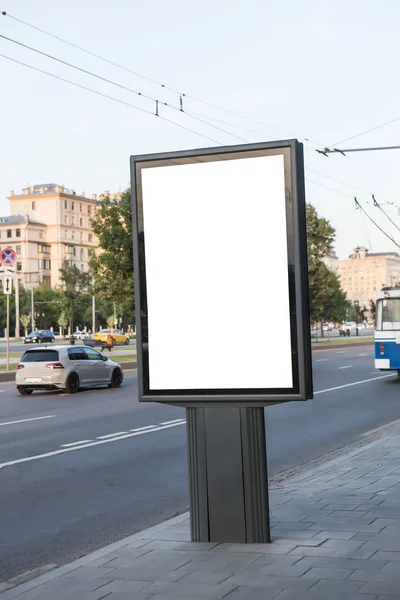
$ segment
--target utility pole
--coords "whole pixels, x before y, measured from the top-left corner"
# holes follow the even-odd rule
[[[7,329],[6,344],[6,371],[10,370],[9,369],[9,347],[10,337],[9,333],[10,321],[9,317],[11,316],[9,315],[10,309],[10,294],[7,294],[7,310],[6,325]]]
[[[36,330],[35,329],[35,322],[34,303],[34,291],[32,287],[31,290],[31,315],[32,331]]]
[[[93,277],[92,282],[93,291],[92,298],[92,335],[94,335],[96,331],[96,312],[95,303],[96,305],[95,298],[95,291],[94,284],[95,286],[94,279]]]
[[[19,295],[19,282],[17,273],[16,272],[15,279],[15,337],[18,338],[20,337],[20,316]]]

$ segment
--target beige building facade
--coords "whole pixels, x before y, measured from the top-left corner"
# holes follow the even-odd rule
[[[338,260],[337,265],[337,273],[340,278],[341,286],[350,301],[358,300],[361,306],[369,307],[370,300],[375,301],[377,291],[386,286],[394,287],[398,282],[400,285],[400,256],[397,252],[377,253],[370,253],[367,248],[358,245],[353,251],[349,258],[344,260]]]
[[[97,206],[97,196],[86,197],[83,191],[79,196],[72,190],[56,184],[45,184],[27,187],[17,194],[11,191],[9,198],[11,216],[0,217],[0,248],[12,247],[16,252],[17,256],[16,270],[21,284],[28,289],[42,284],[52,287],[60,284],[60,269],[66,260],[69,265],[75,265],[83,272],[89,272],[89,251],[98,247],[97,239],[91,228],[90,219],[94,216]]]

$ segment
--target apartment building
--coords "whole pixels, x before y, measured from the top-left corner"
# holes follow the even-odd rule
[[[371,299],[375,301],[376,294],[383,286],[395,286],[398,282],[400,285],[400,256],[397,252],[377,253],[370,253],[367,248],[360,246],[356,246],[348,259],[337,261],[337,273],[340,278],[342,288],[347,294],[348,299],[352,301],[358,300],[361,306],[369,307],[369,302]]]
[[[10,216],[0,217],[0,248],[10,247],[16,250],[17,258],[16,270],[20,281],[25,287],[30,288],[43,284],[52,287],[60,284],[60,269],[66,260],[70,265],[75,265],[82,271],[89,271],[89,250],[97,248],[97,239],[91,228],[90,221],[94,214],[97,206],[97,196],[86,197],[84,191],[77,195],[75,191],[56,184],[43,184],[24,188],[21,193],[9,192]]]

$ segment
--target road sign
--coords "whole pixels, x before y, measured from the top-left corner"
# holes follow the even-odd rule
[[[3,293],[8,295],[12,293],[12,277],[9,275],[5,275],[3,278]]]
[[[15,250],[11,248],[6,248],[1,251],[0,258],[1,263],[5,266],[11,266],[15,264],[17,258]]]

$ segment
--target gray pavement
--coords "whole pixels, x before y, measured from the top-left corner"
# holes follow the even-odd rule
[[[338,600],[349,597],[360,600],[391,600],[400,599],[400,508],[398,500],[400,487],[400,424],[397,423],[365,440],[349,447],[329,460],[272,484],[270,492],[273,540],[271,544],[244,544],[190,543],[188,513],[99,550],[84,558],[6,591],[1,596],[1,600],[64,600],[170,600],[174,599],[205,600],[224,598],[231,600]]]
[[[12,384],[0,383],[0,583],[31,570],[63,564],[186,510],[188,506],[185,417],[183,409],[154,404],[138,404],[137,398],[136,371],[126,373],[126,382],[120,390],[87,390],[74,396],[46,392],[34,394],[28,398],[19,396]],[[304,463],[318,464],[321,456],[362,439],[370,439],[374,430],[400,418],[399,395],[400,379],[374,370],[372,350],[366,347],[314,352],[315,401],[305,403],[291,403],[266,409],[269,472],[273,476],[283,472],[300,472]]]

